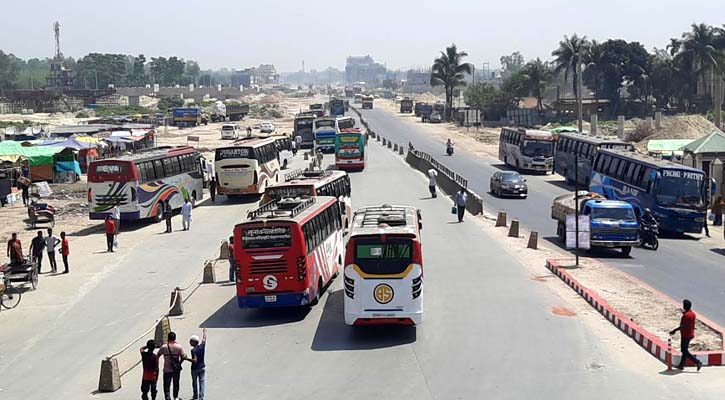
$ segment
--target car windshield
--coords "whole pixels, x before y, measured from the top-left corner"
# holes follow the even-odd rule
[[[618,220],[635,221],[635,215],[633,209],[629,208],[593,208],[591,214],[592,219],[599,220]]]
[[[657,183],[656,198],[658,204],[664,206],[687,208],[699,208],[704,207],[702,186],[704,179],[704,175],[699,173],[694,173],[685,171],[665,170],[662,177]]]
[[[525,180],[524,179],[520,174],[516,173],[503,173],[505,174],[501,174],[501,180],[504,182],[522,182]]]
[[[526,140],[524,143],[523,154],[530,157],[540,156],[547,157],[551,157],[553,153],[553,141],[531,140]]]

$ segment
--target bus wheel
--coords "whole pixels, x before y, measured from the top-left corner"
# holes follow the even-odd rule
[[[158,223],[162,221],[163,217],[163,211],[162,204],[158,204],[156,208],[156,214],[153,218],[153,222]]]

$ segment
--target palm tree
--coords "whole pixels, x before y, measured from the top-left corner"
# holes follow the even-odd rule
[[[576,33],[569,37],[565,35],[563,40],[559,44],[559,48],[553,51],[551,56],[555,57],[554,62],[556,66],[553,72],[557,73],[564,72],[564,78],[566,82],[570,74],[572,75],[573,89],[575,96],[578,100],[579,95],[577,87],[578,72],[577,71],[577,65],[582,62],[582,59],[589,45],[586,36],[579,37]]]
[[[537,98],[537,110],[543,110],[543,100],[546,82],[550,81],[553,76],[553,72],[548,62],[544,62],[538,58],[529,62],[524,67],[523,72],[528,92]]]
[[[719,56],[717,47],[719,43],[719,29],[705,24],[691,24],[692,31],[684,34],[679,49],[678,57],[683,57],[691,61],[691,66],[696,77],[696,79],[702,82],[706,93],[710,93],[706,83],[705,76],[708,71],[719,72],[719,65],[718,60]]]
[[[453,97],[453,91],[455,87],[465,86],[466,83],[464,79],[465,74],[472,74],[472,65],[469,63],[462,63],[462,59],[468,55],[465,51],[459,52],[455,44],[446,48],[445,52],[442,51],[440,57],[436,58],[432,66],[430,84],[435,87],[443,85],[445,89],[446,101],[446,118],[450,120]]]

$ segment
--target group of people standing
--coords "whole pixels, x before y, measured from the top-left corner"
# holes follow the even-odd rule
[[[189,198],[185,198],[184,202],[181,208],[182,223],[182,227],[184,231],[189,230],[191,226],[193,205]],[[172,233],[173,228],[172,225],[173,209],[170,203],[169,199],[164,201],[163,212],[163,216],[165,220],[166,224],[166,229],[165,233]]]
[[[164,357],[162,381],[165,400],[179,399],[180,379],[184,360],[191,363],[190,372],[192,383],[193,399],[203,400],[205,396],[205,347],[207,340],[206,328],[204,328],[201,340],[197,335],[192,335],[189,341],[191,348],[189,357],[182,346],[176,340],[176,332],[169,332],[167,336],[167,344],[158,346],[158,351],[155,351],[157,346],[154,340],[149,340],[146,345],[140,349],[143,369],[142,376],[141,391],[143,400],[148,400],[150,395],[152,400],[156,400],[157,392],[157,383],[159,375],[159,358]]]
[[[57,273],[56,251],[60,245],[60,251],[64,267],[64,274],[69,273],[69,262],[70,246],[65,232],[60,232],[60,238],[55,236],[52,229],[48,227],[47,232],[47,236],[44,237],[42,231],[37,231],[37,235],[31,242],[29,250],[32,263],[37,263],[38,273],[42,273],[42,263],[44,254],[46,252],[51,273]],[[7,256],[9,257],[11,264],[18,265],[24,264],[26,261],[21,242],[16,233],[12,233],[11,238],[7,244]]]

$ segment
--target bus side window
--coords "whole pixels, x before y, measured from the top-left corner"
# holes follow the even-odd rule
[[[630,184],[634,185],[635,183],[634,175],[634,171],[638,165],[638,164],[631,162],[630,162],[625,174],[625,181]]]
[[[153,164],[155,171],[155,177],[158,181],[158,179],[162,179],[165,175],[163,165],[161,160],[157,159],[158,160],[153,160]]]

